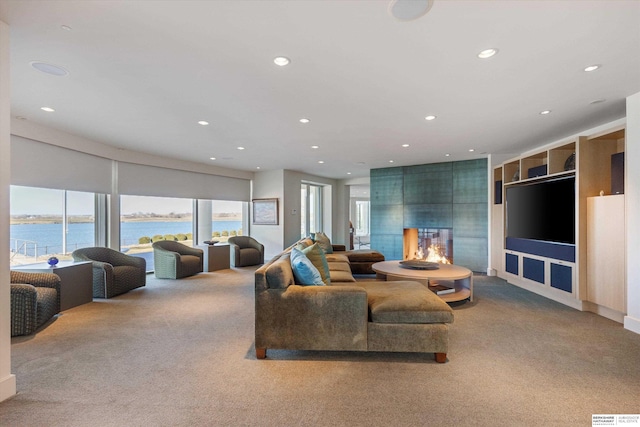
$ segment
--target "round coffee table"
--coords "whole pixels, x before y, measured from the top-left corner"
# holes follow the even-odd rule
[[[446,302],[453,302],[467,300],[472,301],[473,297],[473,275],[472,271],[464,267],[450,264],[439,264],[439,269],[429,270],[413,269],[401,267],[398,260],[378,262],[372,265],[372,269],[376,272],[378,278],[389,281],[408,280],[417,281],[435,291],[439,286],[453,288],[454,292],[437,295]]]

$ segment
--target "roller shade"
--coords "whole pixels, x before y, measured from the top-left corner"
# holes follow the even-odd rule
[[[118,190],[120,194],[144,196],[173,197],[220,200],[245,201],[250,201],[250,180],[198,173],[129,163],[118,162]]]
[[[100,193],[111,193],[112,164],[111,160],[48,144],[13,135],[11,135],[11,184],[15,185]]]

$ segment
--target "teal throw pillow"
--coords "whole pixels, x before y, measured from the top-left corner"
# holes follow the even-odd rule
[[[332,245],[330,240],[326,234],[322,232],[316,232],[315,235],[315,240],[318,244],[324,251],[324,252],[329,254],[333,253],[333,250]]]
[[[317,243],[315,243],[308,247],[301,250],[318,270],[324,283],[327,285],[330,285],[330,272],[327,260],[324,252]]]
[[[324,286],[325,285],[319,272],[306,255],[296,248],[292,248],[290,255],[290,261],[294,276],[297,284],[306,285]]]

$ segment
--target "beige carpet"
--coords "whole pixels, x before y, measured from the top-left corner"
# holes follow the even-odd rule
[[[640,413],[640,335],[624,330],[621,325],[593,314],[579,312],[505,283],[498,278],[475,277],[475,302],[455,306],[455,321],[450,330],[450,350],[447,364],[435,364],[432,354],[352,353],[269,351],[267,360],[255,360],[253,344],[253,268],[202,274],[182,280],[158,280],[148,275],[148,286],[110,300],[100,300],[66,311],[34,336],[12,339],[12,370],[17,376],[19,395],[0,404],[0,426],[420,426],[424,425],[535,426],[590,426],[593,413]]]

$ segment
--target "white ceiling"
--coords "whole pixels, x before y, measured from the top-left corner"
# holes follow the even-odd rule
[[[292,169],[330,178],[368,177],[368,169],[483,157],[484,153],[516,153],[625,116],[625,97],[640,91],[640,1],[436,1],[424,17],[404,23],[388,14],[389,1],[56,1],[0,0],[0,19],[11,26],[12,115],[107,144],[159,155],[244,170]],[[68,69],[69,76],[57,77],[42,73],[29,66],[36,59]],[[476,53],[491,46],[500,50],[492,59],[479,60]],[[293,61],[286,67],[275,66],[272,58],[284,54]],[[599,70],[589,73],[582,70],[590,64],[603,64]],[[40,111],[42,105],[57,109],[53,114]],[[307,125],[298,122],[303,116],[312,119]],[[210,126],[198,126],[199,119],[211,122]],[[431,122],[423,118],[430,114],[438,116]],[[553,111],[545,117],[538,112],[548,109]]]

